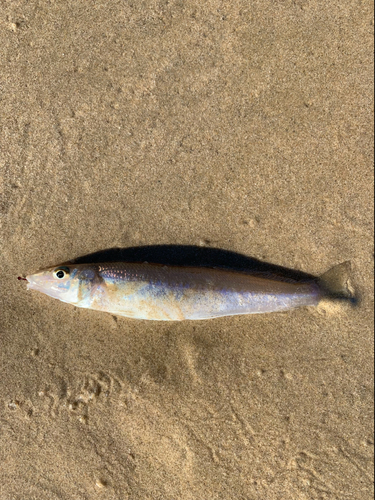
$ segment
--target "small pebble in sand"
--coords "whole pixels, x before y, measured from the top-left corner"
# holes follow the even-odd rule
[[[106,488],[107,484],[107,482],[105,480],[97,478],[95,484],[97,488],[102,489]]]

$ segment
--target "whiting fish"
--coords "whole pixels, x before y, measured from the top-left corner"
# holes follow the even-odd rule
[[[64,265],[45,269],[21,279],[27,280],[29,289],[33,289],[78,307],[87,308],[136,319],[173,321],[206,319],[225,316],[283,311],[302,306],[315,306],[324,298],[355,300],[348,286],[350,263],[345,262],[334,267],[320,277],[309,281],[300,281],[269,274],[248,273],[212,268],[166,266],[157,264],[120,262],[116,263]]]

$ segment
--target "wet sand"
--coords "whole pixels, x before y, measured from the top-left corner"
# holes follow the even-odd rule
[[[372,7],[369,2],[271,1],[241,2],[114,1],[32,2],[21,0],[0,4],[0,459],[0,500],[114,499],[143,500],[368,500],[373,498],[373,160]],[[164,244],[219,248],[318,276],[339,261],[352,261],[352,280],[362,299],[358,307],[329,303],[284,313],[167,324],[132,320],[76,308],[28,290],[16,277],[99,250]]]

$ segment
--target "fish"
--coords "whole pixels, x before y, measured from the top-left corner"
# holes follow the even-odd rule
[[[91,309],[129,318],[162,321],[202,320],[226,316],[266,313],[282,311],[304,306],[317,306],[322,299],[342,299],[354,302],[355,298],[349,286],[350,262],[345,262],[335,266],[320,277],[302,281],[268,273],[242,272],[220,268],[169,266],[159,264],[143,263],[109,262],[111,263],[72,264],[50,267],[18,279],[27,281],[27,288],[41,292],[49,296],[77,307]]]

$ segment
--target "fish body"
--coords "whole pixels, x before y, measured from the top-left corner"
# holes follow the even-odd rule
[[[206,319],[225,316],[283,311],[302,306],[316,306],[322,298],[328,295],[331,283],[339,281],[342,288],[342,277],[337,281],[338,271],[331,272],[330,280],[319,279],[303,282],[283,279],[278,276],[259,275],[212,268],[164,266],[158,264],[118,262],[114,263],[65,265],[46,269],[26,277],[29,289],[35,289],[60,300],[82,308],[87,308],[136,319],[173,321]],[[347,275],[346,263],[335,267],[340,269],[340,275]]]

